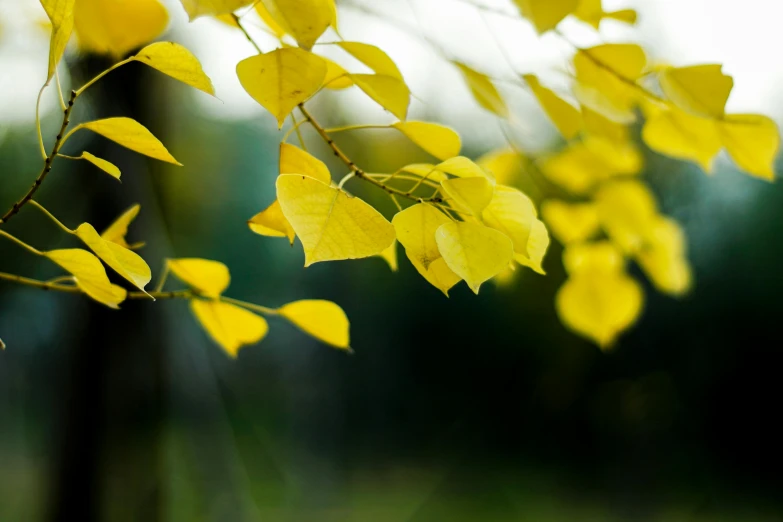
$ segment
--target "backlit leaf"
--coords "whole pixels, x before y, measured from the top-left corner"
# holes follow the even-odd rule
[[[254,0],[181,0],[182,3],[191,21],[201,16],[214,16],[224,14],[228,14],[240,8],[251,4]]]
[[[548,231],[544,223],[540,220],[535,218],[530,228],[530,233],[527,245],[527,255],[516,253],[514,256],[514,260],[521,265],[528,267],[540,274],[544,275],[543,261],[550,243],[550,239]]]
[[[352,74],[348,77],[364,92],[372,99],[382,107],[401,120],[405,120],[407,116],[408,107],[410,100],[410,91],[404,81],[398,78],[393,76],[374,74]]]
[[[292,36],[302,48],[309,50],[329,26],[336,24],[336,8],[333,0],[260,0],[266,8],[271,16],[286,32]]]
[[[41,3],[52,25],[48,66],[47,82],[53,77],[58,63],[63,55],[73,30],[74,22],[74,18],[75,0],[41,0]]]
[[[205,74],[199,61],[191,52],[181,45],[171,42],[158,42],[145,47],[135,56],[134,60],[144,63],[173,78],[211,95],[215,94],[214,88],[209,77]]]
[[[730,76],[723,74],[721,65],[717,64],[664,69],[660,74],[659,79],[662,90],[671,101],[679,108],[694,115],[710,118],[721,118],[724,114],[726,102],[733,87],[733,80]]]
[[[125,248],[131,248],[131,246],[127,243],[126,238],[129,226],[139,213],[140,209],[140,205],[136,204],[131,207],[127,210],[110,225],[101,235],[104,240],[113,242]]]
[[[260,235],[272,237],[287,237],[292,245],[295,238],[295,232],[288,221],[283,214],[279,203],[276,199],[269,207],[252,217],[248,222],[249,228],[254,232]]]
[[[237,65],[237,74],[242,85],[251,97],[275,116],[281,129],[286,118],[297,105],[304,102],[319,90],[326,76],[327,66],[323,59],[305,50],[294,48],[283,48],[245,59]]]
[[[457,132],[450,128],[439,124],[427,122],[415,121],[409,121],[405,122],[396,122],[391,126],[401,132],[413,142],[426,151],[440,160],[446,160],[459,154],[461,147],[461,141]]]
[[[192,299],[190,303],[191,310],[200,324],[212,339],[232,358],[236,358],[239,350],[246,345],[254,344],[262,340],[268,332],[268,325],[265,319],[247,310],[225,302],[210,300]]]
[[[650,237],[657,215],[657,206],[654,197],[645,184],[635,180],[624,180],[613,182],[603,185],[595,195],[595,202],[601,224],[609,237],[625,252],[633,253],[643,247]]]
[[[632,9],[626,9],[609,12],[604,11],[601,0],[580,0],[577,10],[573,13],[575,17],[589,24],[598,30],[602,20],[607,19],[611,19],[632,25],[636,23],[637,17],[637,12]]]
[[[287,304],[278,310],[281,316],[285,318],[309,335],[325,343],[340,349],[350,350],[349,322],[344,311],[335,303],[323,300],[302,300]]]
[[[445,260],[441,257],[431,262],[427,268],[417,261],[406,249],[406,254],[413,265],[421,276],[432,285],[439,289],[448,298],[448,291],[455,285],[461,281],[461,278],[452,271],[447,265]]]
[[[178,278],[193,289],[206,297],[212,298],[216,298],[220,296],[230,284],[230,274],[228,268],[222,263],[210,260],[195,258],[180,258],[167,260],[169,270]]]
[[[508,108],[503,98],[489,77],[475,70],[464,64],[458,62],[454,62],[461,72],[465,81],[471,92],[474,98],[481,107],[503,118],[507,118],[509,114]]]
[[[397,242],[395,239],[392,244],[378,255],[380,257],[387,263],[392,271],[395,272],[398,270]]]
[[[77,128],[88,129],[109,139],[133,151],[159,160],[181,166],[160,141],[142,125],[133,119],[124,117],[116,117],[80,124]]]
[[[119,304],[125,300],[127,296],[125,289],[111,283],[100,260],[94,255],[83,249],[63,249],[44,252],[46,257],[74,276],[77,286],[87,295],[93,299],[111,308],[117,309]]]
[[[721,141],[731,157],[740,168],[752,175],[767,180],[773,180],[775,176],[774,164],[780,145],[780,138],[779,131],[775,122],[765,116],[750,114],[729,115],[722,121],[718,123],[718,127]]]
[[[375,72],[376,74],[394,77],[403,81],[402,75],[394,62],[386,53],[376,46],[364,43],[356,42],[345,42],[343,41],[336,44]]]
[[[441,225],[450,222],[450,218],[433,206],[425,203],[419,203],[397,213],[392,220],[397,239],[404,247],[409,258],[417,261],[426,272],[432,262],[441,257],[435,237],[435,233]]]
[[[536,219],[536,211],[532,201],[525,194],[514,188],[502,186],[497,186],[489,204],[483,211],[483,220],[486,225],[503,233],[512,240],[515,253],[528,257],[528,244],[532,228]]]
[[[539,102],[544,111],[566,140],[570,140],[580,132],[582,127],[582,118],[579,110],[561,98],[551,90],[541,85],[538,79],[535,75],[524,75],[523,78]]]
[[[110,162],[106,160],[97,157],[86,151],[82,153],[81,158],[91,163],[106,173],[118,180],[120,179],[121,175],[120,169]]]
[[[671,295],[678,296],[685,294],[690,290],[692,282],[692,271],[686,256],[686,246],[684,234],[676,222],[664,217],[659,217],[655,223],[648,244],[636,254],[636,260],[658,290]]]
[[[440,163],[435,167],[440,171],[447,173],[460,178],[481,177],[487,178],[493,185],[495,182],[493,175],[471,160],[463,156],[456,156]]]
[[[490,279],[505,269],[513,258],[513,245],[511,239],[499,231],[480,224],[467,222],[449,222],[440,226],[436,233],[436,240],[440,252],[447,265],[453,272],[466,281],[470,288],[477,294],[482,283]]]
[[[494,188],[493,184],[485,177],[472,177],[468,178],[460,178],[448,179],[441,182],[441,189],[444,195],[455,208],[461,211],[480,219],[483,211],[493,198]]]
[[[75,10],[75,27],[80,47],[92,53],[109,55],[119,58],[160,36],[166,29],[169,19],[168,12],[159,0],[77,0]]]
[[[632,44],[605,44],[590,48],[578,50],[573,60],[577,83],[572,90],[581,104],[617,123],[626,124],[635,121],[634,109],[640,98],[640,93],[633,85],[642,74],[646,66],[646,55],[640,46]]]
[[[618,274],[623,272],[625,267],[625,259],[620,251],[611,241],[603,240],[589,243],[576,243],[567,246],[563,253],[563,263],[568,274],[572,276],[580,274],[592,274],[596,273],[609,274]]]
[[[285,216],[302,242],[305,254],[305,267],[320,261],[361,258],[376,255],[385,250],[394,241],[395,235],[394,229],[388,221],[370,205],[358,198],[350,196],[343,191],[310,177],[299,175],[280,175],[277,181],[277,195]]]
[[[541,210],[542,216],[553,236],[564,244],[584,241],[591,238],[598,233],[600,227],[596,205],[592,203],[568,203],[556,200],[549,200],[543,203]]]
[[[522,15],[529,20],[534,26],[540,35],[554,28],[567,16],[575,11],[580,0],[514,0]]]
[[[341,90],[353,86],[354,83],[349,74],[343,67],[331,60],[324,57],[324,60],[327,66],[327,70],[326,75],[323,81],[323,87],[334,90]]]
[[[610,348],[619,334],[634,324],[642,311],[644,295],[641,288],[637,282],[623,273],[612,274],[590,273],[570,277],[556,294],[556,306],[559,317],[565,326],[577,333],[590,339],[603,349]]]
[[[486,171],[490,172],[498,183],[504,185],[512,185],[514,181],[522,171],[524,167],[523,159],[516,150],[503,148],[487,153],[476,160],[476,164]]]
[[[280,147],[279,168],[279,174],[302,174],[314,178],[327,184],[331,183],[331,175],[327,167],[322,161],[300,148],[287,143],[281,143]]]
[[[718,128],[713,120],[699,117],[675,108],[669,110],[652,109],[647,111],[647,120],[643,128],[642,137],[645,143],[653,150],[672,157],[693,161],[700,165],[705,172],[711,173],[714,158],[720,152],[722,145]]]
[[[121,276],[143,292],[145,292],[145,287],[151,279],[151,270],[145,261],[136,253],[114,242],[102,238],[89,223],[83,223],[76,230],[76,235],[105,263]]]

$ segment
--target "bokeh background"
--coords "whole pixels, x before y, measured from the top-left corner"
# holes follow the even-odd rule
[[[353,356],[326,347],[273,319],[269,337],[231,360],[207,339],[182,302],[128,302],[120,314],[79,298],[0,283],[0,335],[9,346],[0,356],[0,521],[352,521],[359,522],[502,521],[783,521],[781,398],[781,333],[783,187],[741,175],[724,157],[710,179],[694,166],[647,152],[645,173],[665,212],[683,224],[696,277],[694,292],[678,301],[647,290],[646,310],[640,322],[607,354],[563,329],[554,313],[553,296],[564,278],[559,246],[553,245],[545,261],[546,278],[525,270],[508,288],[486,284],[478,297],[462,285],[447,299],[421,279],[404,259],[395,274],[379,259],[319,264],[304,270],[301,247],[250,233],[244,221],[272,201],[279,137],[274,121],[243,92],[234,75],[236,62],[254,53],[241,35],[210,19],[189,24],[176,2],[169,2],[172,21],[167,37],[191,47],[216,83],[218,101],[134,64],[111,74],[77,111],[77,117],[134,116],[160,137],[185,168],[145,160],[96,137],[78,135],[69,147],[85,148],[122,166],[122,185],[83,165],[61,161],[40,193],[40,201],[71,226],[87,220],[100,229],[134,202],[143,206],[130,238],[148,242],[142,254],[156,271],[166,257],[206,257],[227,263],[233,274],[230,296],[272,306],[303,298],[326,298],[340,303],[352,319]],[[458,75],[419,35],[425,34],[454,56],[500,78],[533,71],[551,83],[564,82],[569,48],[554,36],[536,37],[528,25],[477,10],[462,0],[352,0],[339,2],[342,36],[379,45],[394,58],[414,91],[411,116],[451,124],[463,135],[464,153],[472,158],[504,144],[504,129],[531,154],[557,145],[555,133],[529,96],[505,85],[517,119],[506,130],[474,104]],[[599,35],[573,21],[562,29],[583,45],[604,41],[641,41],[654,60],[676,64],[720,62],[737,79],[728,110],[760,112],[783,119],[783,73],[779,35],[783,5],[770,0],[605,0],[605,6],[638,8],[641,22],[633,30],[607,22]],[[35,97],[45,74],[48,36],[38,23],[44,14],[34,0],[0,0],[0,207],[8,207],[28,186],[40,168],[33,122]],[[340,135],[341,144],[368,170],[382,172],[425,157],[410,145],[379,130]],[[358,93],[321,94],[313,109],[328,124],[390,121]],[[72,244],[33,209],[25,209],[7,228],[41,249]],[[45,278],[57,273],[8,242],[0,243],[0,270]],[[110,62],[73,53],[62,70],[66,85],[78,85]],[[45,100],[44,136],[53,136],[60,121],[51,91]],[[385,208],[381,195],[352,181],[349,188]],[[311,150],[329,158],[319,141],[306,131]],[[486,5],[510,11],[510,2],[483,0]]]

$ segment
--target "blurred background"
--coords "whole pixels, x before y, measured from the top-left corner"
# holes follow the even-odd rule
[[[127,302],[120,314],[82,298],[0,283],[0,335],[9,348],[0,354],[0,521],[353,521],[358,522],[503,521],[783,521],[781,398],[781,332],[783,188],[738,173],[724,157],[710,179],[695,166],[645,151],[645,173],[663,209],[685,227],[696,280],[693,293],[677,301],[646,288],[645,314],[608,354],[565,330],[554,313],[554,294],[564,279],[560,245],[550,247],[543,277],[526,270],[509,286],[485,285],[477,297],[461,284],[446,298],[420,278],[404,258],[396,274],[380,259],[324,263],[303,270],[301,246],[252,234],[244,223],[273,200],[280,134],[273,119],[249,98],[236,79],[235,64],[254,53],[241,34],[211,19],[189,23],[177,2],[168,2],[172,21],[166,37],[190,47],[213,79],[219,99],[213,99],[133,63],[109,75],[76,112],[79,119],[125,115],[136,118],[158,135],[185,168],[150,161],[98,138],[79,134],[68,147],[88,150],[122,167],[122,184],[76,162],[60,161],[40,193],[40,201],[71,227],[87,220],[101,230],[133,202],[143,208],[128,238],[147,242],[142,254],[156,273],[166,257],[203,257],[225,262],[233,272],[229,296],[274,307],[304,297],[337,301],[351,318],[353,356],[327,347],[272,319],[269,337],[230,360],[197,325],[184,302]],[[504,129],[530,153],[558,147],[556,133],[527,93],[504,88],[517,120],[510,130],[476,106],[455,69],[433,51],[432,40],[458,59],[500,78],[533,71],[550,84],[564,83],[569,47],[552,35],[537,38],[529,25],[477,9],[462,0],[349,0],[339,2],[342,36],[380,46],[396,61],[414,93],[410,117],[451,124],[463,136],[463,154],[473,158],[504,145]],[[728,110],[783,118],[783,64],[778,56],[782,4],[768,0],[604,0],[605,8],[636,8],[641,18],[635,29],[605,21],[600,34],[569,20],[561,28],[583,46],[602,41],[642,42],[654,61],[682,64],[720,62],[736,79]],[[45,75],[48,38],[36,0],[0,0],[0,205],[4,210],[26,190],[40,168],[34,125],[35,98]],[[380,130],[340,134],[341,145],[369,172],[389,172],[408,162],[428,160],[415,147]],[[389,122],[390,118],[357,92],[321,93],[312,109],[328,124]],[[41,249],[74,246],[46,219],[28,207],[7,229]],[[0,270],[42,279],[58,273],[6,241],[0,244]],[[62,70],[65,86],[79,85],[111,63],[105,59],[70,53]],[[53,137],[60,121],[52,89],[44,99],[43,136]],[[389,211],[383,195],[352,181],[348,188]],[[312,153],[330,157],[315,136],[305,132]],[[511,12],[511,2],[483,0],[483,4]],[[259,41],[268,48],[273,42],[256,30]],[[330,162],[334,176],[342,176],[342,166]]]

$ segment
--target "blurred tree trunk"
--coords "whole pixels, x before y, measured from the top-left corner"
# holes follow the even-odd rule
[[[88,316],[80,319],[85,326],[81,340],[65,358],[65,389],[56,390],[55,404],[65,405],[52,435],[55,460],[48,520],[109,521],[137,521],[154,522],[160,519],[160,453],[162,444],[164,349],[161,332],[163,322],[147,301],[124,303],[120,312],[92,303],[86,308]],[[118,165],[123,172],[121,185],[98,179],[99,173],[85,172],[86,179],[83,205],[78,219],[90,222],[100,231],[133,203],[150,204],[150,177],[157,166],[147,159],[96,136],[87,143],[89,151]],[[160,120],[149,107],[150,71],[132,64],[109,74],[89,94],[91,119],[126,115],[140,121],[159,137],[162,133],[156,128]],[[111,64],[106,59],[88,58],[77,65],[77,83],[93,76]],[[146,218],[140,217],[131,238],[139,238],[144,234]],[[150,261],[161,258],[152,244],[142,254]],[[118,282],[109,269],[110,278]],[[152,266],[155,274],[160,267]]]

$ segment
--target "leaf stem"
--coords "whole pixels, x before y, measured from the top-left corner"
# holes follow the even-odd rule
[[[330,134],[340,132],[356,130],[369,129],[386,129],[391,128],[391,125],[375,124],[356,124],[354,125],[350,125],[325,129],[325,133],[326,132]]]
[[[0,236],[4,237],[10,240],[23,248],[36,255],[43,255],[43,253],[37,249],[28,244],[12,235],[0,229]]]
[[[64,141],[63,136],[70,122],[70,117],[77,95],[76,91],[72,91],[65,110],[60,130],[57,136],[51,152],[44,160],[44,165],[42,170],[27,193],[6,212],[0,219],[0,225],[4,224],[11,218],[19,212],[19,210],[31,200],[51,170],[54,161]],[[43,142],[41,138],[41,144],[43,147]]]
[[[274,315],[272,316],[280,315],[278,311],[274,309],[235,299],[224,296],[220,296],[219,300],[228,303],[232,304],[254,311],[267,315]]]
[[[124,65],[131,62],[135,60],[135,55],[117,63],[105,70],[100,73],[77,90],[72,92],[75,92],[75,97],[77,97],[84,93],[87,89],[96,83],[105,76],[111,72]]]
[[[74,230],[69,228],[60,221],[51,213],[44,207],[34,199],[30,199],[30,203],[37,208],[42,212],[53,222],[60,228],[64,231],[69,234],[75,234]]]

